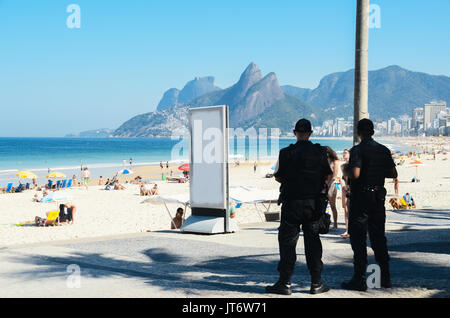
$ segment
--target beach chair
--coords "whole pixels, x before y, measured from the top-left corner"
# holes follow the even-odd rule
[[[11,193],[12,188],[13,184],[14,183],[9,183],[6,188],[5,193]]]
[[[72,184],[72,181],[74,180],[70,179],[69,179],[67,184],[67,188],[71,188]]]
[[[24,184],[19,184],[19,185],[14,191],[15,193],[19,193],[23,191],[25,187]]]
[[[63,180],[62,184],[61,185],[60,189],[65,189],[66,188],[67,180]]]
[[[61,185],[61,181],[59,180],[58,180],[56,185],[56,189],[59,189]]]

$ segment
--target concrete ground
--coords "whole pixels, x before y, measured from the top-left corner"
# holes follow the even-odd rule
[[[206,236],[167,231],[95,239],[0,248],[0,297],[181,297],[278,297],[264,293],[264,287],[275,282],[279,276],[276,269],[279,258],[277,242],[277,222],[246,225],[237,233],[225,235]],[[450,211],[445,209],[388,212],[387,234],[392,262],[392,276],[395,287],[390,290],[374,289],[365,293],[342,291],[339,284],[352,276],[352,253],[349,242],[340,237],[342,230],[323,236],[324,254],[324,281],[333,289],[320,297],[450,297]],[[317,297],[309,295],[309,275],[306,269],[302,237],[297,248],[298,260],[293,283],[293,297]],[[369,248],[369,263],[374,263],[373,253]]]

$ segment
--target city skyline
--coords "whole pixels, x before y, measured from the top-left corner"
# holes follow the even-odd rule
[[[450,109],[445,101],[433,100],[428,103],[423,105],[423,107],[418,107],[412,110],[412,115],[404,114],[396,118],[392,117],[383,121],[379,120],[374,123],[376,136],[416,136],[433,135],[437,136],[441,135],[445,136],[449,136],[450,132]],[[348,137],[353,135],[353,115],[347,118],[339,117],[333,120],[325,120],[321,126],[315,127],[315,135],[327,137]]]

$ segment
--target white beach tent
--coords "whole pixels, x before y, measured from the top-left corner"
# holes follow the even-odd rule
[[[279,190],[264,190],[242,186],[238,186],[236,187],[230,187],[230,200],[237,204],[253,204],[260,217],[263,222],[265,221],[262,214],[269,212],[271,205],[278,201]],[[169,209],[168,210],[167,204],[175,204],[182,205],[186,208],[190,206],[190,202],[189,193],[181,194],[169,196],[163,196],[159,195],[150,197],[140,203],[163,204],[165,207],[171,220],[173,219]],[[264,207],[265,211],[261,213],[260,209],[258,208],[258,204],[260,204]]]
[[[249,187],[241,186],[236,187],[230,187],[230,200],[231,200],[238,204],[253,204],[263,222],[265,221],[262,215],[263,214],[269,212],[271,205],[278,202],[279,192],[278,190],[265,190]],[[261,204],[264,208],[266,210],[262,214],[258,207],[258,204]]]
[[[160,195],[152,196],[141,202],[141,203],[162,204],[164,205],[168,214],[173,225],[178,229],[174,222],[173,223],[173,218],[167,206],[167,204],[175,204],[182,205],[186,208],[184,210],[186,211],[186,209],[189,205],[190,204],[189,199],[189,194],[177,194],[179,195],[167,196],[162,196]]]

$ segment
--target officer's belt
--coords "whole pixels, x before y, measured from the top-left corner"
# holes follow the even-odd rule
[[[369,186],[362,186],[360,191],[362,192],[366,192],[377,191],[381,190],[385,187],[381,186],[373,186],[367,185]]]

